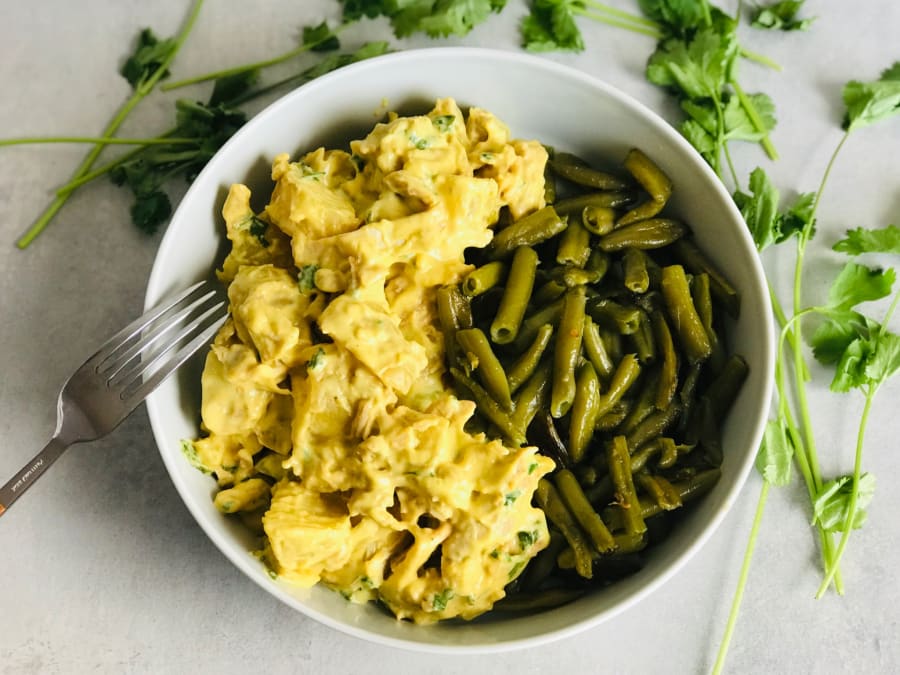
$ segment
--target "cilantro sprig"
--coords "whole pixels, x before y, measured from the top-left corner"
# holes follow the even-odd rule
[[[184,26],[174,38],[160,41],[147,28],[140,33],[135,51],[126,61],[121,73],[133,87],[133,92],[109,122],[100,136],[105,139],[113,137],[130,113],[154,88],[159,80],[168,75],[168,69],[193,27],[203,4],[203,0],[195,0]],[[58,194],[22,237],[17,242],[17,246],[22,249],[27,247],[39,236],[69,199],[73,191],[68,191],[62,194]],[[72,176],[73,181],[82,178],[91,170],[106,144],[95,144],[76,169]]]
[[[463,36],[469,33],[474,27],[483,22],[493,13],[498,13],[504,9],[507,0],[339,0],[343,6],[343,18],[346,23],[366,18],[384,17],[388,19],[397,38],[407,37],[416,33],[423,33],[432,38],[443,38],[451,36]]]
[[[751,25],[756,28],[771,30],[794,31],[804,31],[809,29],[815,18],[797,18],[806,0],[781,0],[767,5],[757,5],[751,13]]]
[[[635,15],[593,0],[531,0],[529,13],[520,24],[523,46],[530,51],[542,52],[556,50],[581,51],[586,47],[576,19],[583,18],[626,29],[658,40],[656,49],[647,62],[646,76],[649,81],[670,91],[677,98],[686,118],[679,129],[721,177],[723,172],[723,156],[736,186],[738,182],[727,145],[734,141],[759,142],[771,160],[778,156],[769,136],[776,122],[773,102],[766,94],[747,94],[737,82],[737,63],[740,58],[748,58],[776,68],[777,64],[742,47],[737,38],[737,21],[706,1],[664,0],[639,0],[638,4],[644,16]]]
[[[900,370],[900,336],[887,327],[900,302],[900,290],[894,292],[895,270],[870,267],[853,260],[846,261],[831,284],[826,305],[802,308],[802,286],[806,247],[816,232],[816,214],[833,167],[852,132],[900,113],[900,61],[889,68],[874,82],[850,81],[842,90],[846,111],[843,134],[831,155],[816,193],[801,195],[790,209],[780,211],[778,192],[760,168],[751,173],[749,192],[734,195],[759,249],[793,239],[796,243],[791,317],[787,316],[773,291],[773,308],[781,326],[776,362],[777,416],[768,423],[756,464],[764,480],[729,617],[713,673],[721,673],[738,614],[769,487],[790,484],[792,463],[799,468],[810,500],[812,519],[820,541],[824,572],[816,597],[821,598],[832,585],[839,594],[844,592],[839,566],[853,530],[863,525],[875,487],[875,477],[862,471],[863,447],[870,412],[880,386]],[[805,359],[801,325],[806,318],[817,316],[821,321],[809,341],[814,356],[821,364],[835,368],[830,387],[836,393],[859,391],[865,398],[858,425],[852,473],[825,480],[821,471],[806,390],[810,372]],[[835,251],[854,257],[870,253],[900,254],[900,228],[890,225],[883,228],[854,228],[833,246]],[[880,321],[861,312],[861,305],[888,297],[893,292],[893,299]],[[792,376],[795,398],[788,397],[788,379]],[[832,535],[840,536],[836,549]]]

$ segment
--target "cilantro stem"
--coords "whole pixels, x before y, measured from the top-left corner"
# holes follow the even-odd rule
[[[831,564],[826,571],[825,576],[816,594],[816,599],[820,599],[825,593],[838,570],[838,566],[848,542],[853,529],[859,493],[859,484],[861,473],[862,454],[864,443],[864,436],[870,411],[878,388],[878,384],[869,386],[866,393],[865,402],[858,429],[851,492],[849,500],[841,538]]]
[[[153,73],[147,79],[140,82],[129,99],[121,107],[103,131],[102,137],[112,137],[136,105],[151,92],[161,77],[165,74],[193,27],[203,4],[203,0],[195,0],[194,4],[185,24],[176,37],[172,48]],[[28,247],[33,241],[47,226],[56,214],[66,203],[74,190],[70,190],[62,195],[58,195],[38,218],[28,231],[17,242],[17,246],[21,249]],[[75,171],[72,177],[73,180],[83,177],[91,169],[105,145],[97,143],[85,157]]]
[[[611,26],[628,30],[632,32],[648,36],[658,40],[664,36],[658,28],[653,28],[605,15],[600,13],[578,8],[573,8],[573,13],[598,22]]]
[[[595,9],[612,16],[620,18],[630,22],[650,28],[661,34],[660,25],[651,19],[637,15],[631,13],[593,0],[583,0],[583,4],[587,7]]]
[[[743,596],[749,574],[752,559],[769,491],[769,481],[763,480],[753,522],[743,560],[726,627],[711,675],[719,675],[723,670],[729,645],[736,625]]]
[[[726,160],[735,188],[739,185],[739,181],[732,158],[730,153],[729,146],[726,140],[723,144],[723,150]]]
[[[740,55],[744,58],[748,60],[780,72],[783,69],[781,65],[765,55],[742,48],[740,50]]]
[[[87,173],[76,179],[70,180],[69,182],[57,189],[56,194],[61,195],[65,194],[108,173],[119,166],[129,161],[143,152],[143,147],[138,147],[95,169]],[[155,138],[163,139],[168,138],[170,134],[175,133],[177,128],[173,128]]]
[[[250,71],[264,69],[284,62],[301,55],[311,50],[315,47],[331,39],[347,27],[350,23],[342,23],[325,36],[317,40],[302,44],[293,49],[274,57],[256,62],[208,73],[161,85],[161,91],[169,91],[191,85],[221,78],[242,74]]]
[[[858,428],[856,449],[850,499],[848,505],[848,512],[843,525],[842,535],[831,565],[826,571],[826,575],[816,594],[817,599],[821,598],[827,590],[831,578],[838,573],[838,565],[848,542],[854,523],[859,493],[859,483],[861,475],[861,464],[864,436],[870,410],[879,387],[878,383],[869,386],[866,393],[865,403]],[[894,296],[890,305],[878,329],[879,337],[883,336],[888,324],[900,301],[900,290]]]
[[[28,137],[5,139],[0,140],[0,147],[31,144],[61,144],[72,143],[76,144],[83,143],[102,145],[135,145],[140,146],[172,144],[177,145],[196,143],[196,139],[182,138],[130,138],[108,137],[79,137]]]
[[[768,132],[752,100],[746,94],[737,81],[731,81],[730,83],[735,92],[741,105],[747,114],[756,131],[764,134],[759,142],[770,159],[774,161],[778,159],[778,154],[768,134]]]

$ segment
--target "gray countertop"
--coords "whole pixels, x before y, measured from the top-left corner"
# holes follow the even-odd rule
[[[761,485],[759,475],[752,475],[734,508],[705,547],[661,589],[609,623],[539,649],[476,657],[450,657],[398,651],[346,636],[293,612],[243,577],[212,545],[180,502],[157,453],[143,407],[101,442],[73,447],[0,521],[0,673],[110,672],[513,673],[708,673],[724,628]],[[85,147],[56,145],[0,148],[0,482],[10,476],[47,441],[54,427],[57,387],[103,339],[140,312],[145,287],[160,237],[143,235],[128,222],[129,195],[104,179],[76,193],[42,237],[24,252],[13,245],[80,161]],[[900,468],[896,407],[900,381],[886,385],[874,407],[865,446],[865,468],[881,480],[865,528],[854,533],[843,564],[847,595],[812,599],[820,579],[819,555],[809,524],[809,507],[800,483],[771,491],[727,667],[734,673],[889,673],[900,667],[900,526],[900,493],[890,487]],[[83,0],[1,3],[0,136],[98,133],[129,91],[116,71],[139,28],[150,25],[162,36],[174,34],[187,12],[188,0]],[[777,104],[779,123],[773,137],[782,159],[770,164],[756,146],[734,144],[733,159],[742,181],[758,163],[765,166],[785,194],[814,190],[840,134],[841,88],[848,79],[873,79],[899,57],[900,4],[882,0],[861,4],[809,1],[806,13],[819,16],[808,34],[786,34],[744,30],[745,42],[784,65],[782,73],[742,62],[741,79],[748,91],[765,90]],[[845,147],[821,206],[818,235],[809,248],[808,302],[821,300],[839,261],[829,248],[847,227],[885,225],[900,218],[900,118],[857,133]],[[209,1],[173,69],[177,77],[270,56],[290,48],[301,26],[338,17],[336,0]],[[664,94],[645,81],[642,70],[653,41],[582,20],[587,52],[547,55],[612,83],[674,122],[678,114]],[[831,394],[827,372],[814,367],[811,400],[825,475],[851,471],[862,396]],[[518,49],[516,26],[526,3],[510,0],[507,10],[456,43]],[[172,95],[154,95],[140,105],[121,133],[147,137],[170,126]],[[791,284],[792,256],[789,248],[765,254],[765,265],[773,285],[785,299]],[[345,45],[391,36],[386,23],[367,22],[344,33]],[[419,38],[392,42],[399,49],[434,44]],[[308,56],[282,72],[314,62]],[[618,0],[614,5],[633,10],[634,3]]]

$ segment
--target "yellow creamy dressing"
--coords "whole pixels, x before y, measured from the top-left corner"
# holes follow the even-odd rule
[[[220,481],[215,504],[225,513],[240,513],[248,522],[261,515],[265,560],[281,578],[306,586],[322,582],[356,602],[380,599],[399,617],[424,623],[452,617],[472,618],[488,610],[548,539],[544,514],[530,503],[538,480],[554,467],[532,447],[512,448],[464,430],[475,404],[457,399],[446,383],[442,337],[436,317],[435,290],[442,285],[457,283],[470,268],[463,260],[464,248],[487,246],[502,206],[516,218],[542,207],[546,151],[537,141],[510,140],[508,128],[488,112],[473,108],[465,118],[453,100],[443,98],[427,116],[393,118],[344,151],[317,149],[293,163],[286,154],[274,158],[272,175],[275,185],[269,205],[258,216],[251,211],[249,189],[234,184],[222,209],[232,247],[219,276],[228,284],[231,314],[208,355],[202,378],[204,438],[194,441],[191,458]]]

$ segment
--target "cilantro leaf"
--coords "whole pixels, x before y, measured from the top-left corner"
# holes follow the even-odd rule
[[[210,97],[208,104],[212,106],[218,106],[219,104],[230,105],[235,101],[248,92],[258,82],[260,70],[256,69],[252,69],[231,75],[221,77],[215,80],[213,91]]]
[[[722,97],[721,92],[731,77],[738,51],[733,25],[723,30],[711,27],[698,30],[691,39],[670,38],[662,41],[647,63],[646,76],[653,83],[673,90],[689,99],[711,99],[719,102]]]
[[[751,26],[758,28],[771,30],[794,31],[804,31],[810,28],[814,18],[798,19],[797,15],[802,8],[805,0],[782,0],[771,4],[756,7],[751,18]]]
[[[831,385],[832,391],[844,393],[854,388],[862,388],[879,385],[900,369],[900,336],[890,332],[879,330],[868,335],[857,337],[846,347],[836,366],[836,372]]]
[[[900,112],[900,60],[882,73],[879,79],[873,82],[850,81],[845,86],[843,92],[843,99],[846,106],[846,114],[844,124],[845,129],[851,131],[882,120]]]
[[[850,261],[841,270],[829,290],[829,305],[834,308],[847,310],[862,302],[880,299],[890,294],[897,273],[892,269],[885,270],[870,268]]]
[[[737,97],[733,96],[728,99],[724,109],[724,131],[726,140],[738,140],[757,141],[761,139],[774,129],[776,123],[774,103],[770,97],[762,92],[748,95],[748,97],[763,122],[763,129],[757,129],[750,118],[746,110]]]
[[[455,595],[453,589],[447,588],[439,593],[435,593],[432,600],[432,607],[434,611],[441,611],[445,610],[448,603]]]
[[[817,522],[828,532],[842,531],[849,514],[850,499],[852,490],[852,476],[842,476],[823,485],[813,504],[813,524]],[[863,526],[867,516],[866,509],[874,496],[875,484],[875,477],[867,472],[860,476],[859,489],[855,510],[852,520],[852,528],[857,529]]]
[[[252,215],[249,220],[249,231],[252,236],[254,236],[262,247],[266,248],[271,244],[266,235],[269,226],[270,225],[255,215]]]
[[[735,140],[758,141],[765,137],[775,126],[774,104],[769,96],[760,93],[749,95],[748,98],[757,111],[764,127],[759,130],[754,124],[738,97],[729,95],[722,110],[722,120],[723,126],[721,140],[725,142]],[[681,106],[689,118],[681,126],[681,132],[710,163],[718,145],[717,141],[719,121],[716,104],[708,99],[698,100],[686,99],[681,102]]]
[[[463,36],[469,33],[474,27],[487,19],[491,13],[501,11],[505,5],[506,0],[390,0],[379,4],[382,14],[389,17],[396,37],[400,38],[422,32],[433,38],[455,35]]]
[[[760,251],[772,244],[778,244],[799,233],[807,226],[813,226],[809,219],[814,195],[810,193],[800,195],[794,205],[785,213],[779,213],[780,194],[763,169],[757,168],[750,174],[749,185],[750,195],[737,190],[734,195],[734,199],[750,230],[757,247]]]
[[[900,228],[894,225],[890,225],[884,228],[872,229],[860,227],[852,230],[848,230],[845,238],[839,241],[833,246],[833,250],[851,255],[860,255],[864,253],[891,253],[900,254]]]
[[[130,210],[131,219],[138,228],[149,234],[154,233],[158,228],[171,214],[171,203],[167,195],[159,189],[136,195],[135,201]]]
[[[319,268],[317,264],[308,264],[301,267],[300,266],[298,278],[298,286],[301,293],[306,295],[316,289],[315,282],[315,275]]]
[[[791,469],[794,450],[792,443],[788,437],[785,425],[782,420],[770,420],[767,425],[762,443],[756,458],[756,467],[766,481],[773,486],[784,486],[790,483],[791,476]]]
[[[866,364],[865,375],[870,382],[879,384],[890,378],[900,367],[900,336],[888,331],[878,333],[871,357]]]
[[[391,8],[396,0],[340,0],[343,5],[343,18],[344,22],[350,22],[359,20],[364,17],[371,18],[375,18],[379,16],[387,16],[391,13]]]
[[[337,36],[328,25],[327,22],[324,21],[315,26],[304,26],[302,30],[302,44],[309,46],[312,52],[321,52],[334,50],[340,48],[340,42]]]
[[[817,327],[810,339],[810,344],[813,349],[814,356],[820,363],[827,364],[837,363],[848,346],[860,336],[874,333],[878,325],[870,319],[855,311],[848,310],[830,312],[823,323]]]
[[[137,89],[153,75],[163,64],[177,47],[175,39],[171,38],[159,40],[151,29],[145,28],[140,32],[135,50],[128,58],[120,69],[120,73],[129,83],[133,89]],[[168,76],[167,70],[160,79]]]
[[[662,28],[669,32],[681,35],[702,25],[707,17],[704,8],[705,2],[698,2],[694,0],[638,0],[638,4],[645,15],[660,24]]]
[[[575,21],[574,4],[571,0],[535,0],[531,4],[530,13],[523,18],[520,28],[523,39],[523,45],[528,51],[539,52],[561,50],[581,52],[585,49],[582,35]]]

